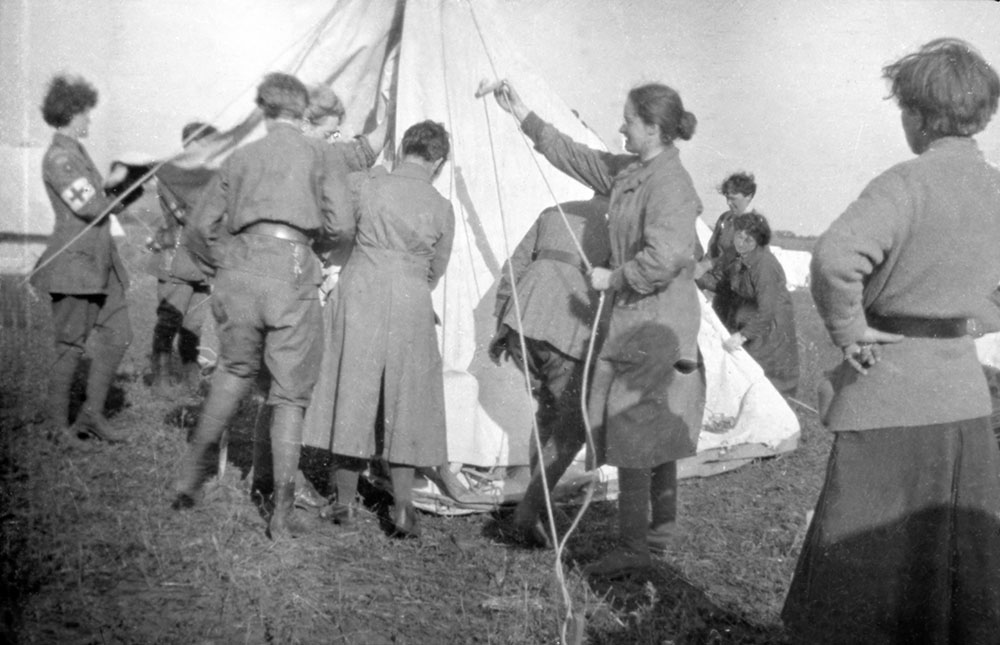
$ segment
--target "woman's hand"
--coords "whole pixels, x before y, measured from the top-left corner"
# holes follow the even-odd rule
[[[594,267],[589,275],[592,288],[598,291],[605,291],[611,287],[611,280],[612,272],[610,269],[599,267]]]
[[[503,80],[494,91],[494,95],[501,108],[514,115],[518,122],[522,122],[530,112],[530,111],[509,81]]]
[[[868,373],[867,368],[874,366],[880,359],[880,345],[897,343],[903,340],[905,336],[886,332],[866,327],[858,341],[842,348],[843,358],[853,369],[863,375]]]
[[[747,339],[738,331],[723,341],[723,348],[730,352],[734,352],[741,348],[745,343]]]

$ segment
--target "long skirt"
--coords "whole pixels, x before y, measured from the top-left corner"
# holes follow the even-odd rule
[[[943,424],[837,433],[828,463],[827,474],[784,607],[782,617],[795,643],[1000,643],[1000,452],[986,417]]]

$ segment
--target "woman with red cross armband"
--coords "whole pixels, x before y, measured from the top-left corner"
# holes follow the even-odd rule
[[[83,78],[58,75],[51,80],[41,109],[45,122],[56,130],[43,159],[43,181],[55,215],[54,230],[32,276],[31,285],[51,296],[55,347],[55,357],[49,368],[49,430],[51,438],[74,450],[89,450],[94,444],[83,440],[90,437],[110,443],[124,441],[125,435],[111,427],[102,412],[112,380],[132,337],[125,295],[129,281],[111,234],[111,223],[107,215],[113,200],[105,194],[101,175],[80,141],[89,134],[90,112],[97,103],[97,90]],[[89,337],[92,353],[86,387],[86,400],[73,426],[69,422],[70,387]]]

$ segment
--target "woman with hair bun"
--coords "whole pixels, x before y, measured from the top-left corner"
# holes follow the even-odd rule
[[[609,292],[613,306],[608,332],[595,366],[588,412],[594,429],[598,462],[619,467],[620,545],[585,570],[592,575],[614,576],[651,565],[650,549],[661,551],[671,542],[676,529],[676,460],[694,454],[704,406],[704,371],[697,347],[700,307],[694,276],[697,242],[695,222],[703,207],[688,173],[681,163],[675,140],[690,140],[696,128],[696,116],[685,110],[678,92],[662,84],[646,84],[630,90],[624,108],[622,132],[627,155],[591,149],[570,139],[528,109],[512,86],[505,80],[494,93],[500,106],[514,115],[538,149],[554,166],[609,198],[611,268],[594,268],[589,278],[593,289]]]

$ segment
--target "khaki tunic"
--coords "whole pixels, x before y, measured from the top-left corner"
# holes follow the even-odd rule
[[[634,468],[650,467],[694,454],[704,406],[704,371],[698,368],[697,334],[700,321],[700,305],[693,276],[697,240],[695,224],[702,207],[689,175],[680,162],[678,150],[673,145],[645,164],[633,155],[615,155],[578,144],[532,114],[523,121],[523,129],[549,161],[563,171],[610,198],[609,223],[614,304],[608,334],[595,368],[590,408],[599,462]]]
[[[497,290],[496,314],[498,321],[529,338],[547,342],[568,357],[583,359],[589,342],[598,300],[598,293],[591,289],[578,251],[569,232],[573,232],[592,266],[605,266],[610,255],[607,224],[607,199],[596,195],[592,200],[562,203],[562,213],[555,207],[544,210],[519,244],[503,269]],[[518,322],[512,296],[511,272],[515,280],[522,319]]]
[[[431,175],[419,165],[403,163],[391,173],[382,168],[352,176],[357,203],[354,221],[345,223],[341,236],[355,228],[354,248],[341,274],[328,364],[334,367],[330,391],[321,394],[333,398],[332,437],[329,425],[307,423],[304,444],[328,449],[339,455],[367,458],[379,455],[393,463],[432,467],[447,462],[442,362],[437,342],[431,293],[448,264],[454,232],[454,214],[451,205],[430,185]],[[384,395],[384,437],[374,434],[381,390]]]
[[[104,194],[102,177],[84,148],[76,139],[55,132],[52,142],[43,159],[43,181],[55,215],[55,226],[47,247],[38,261],[38,266],[43,266],[32,277],[31,282],[34,287],[51,294],[88,295],[107,294],[111,288],[108,281],[117,280],[126,291],[128,278],[110,231],[110,218],[106,216],[80,235],[94,218],[105,212],[112,200]]]

